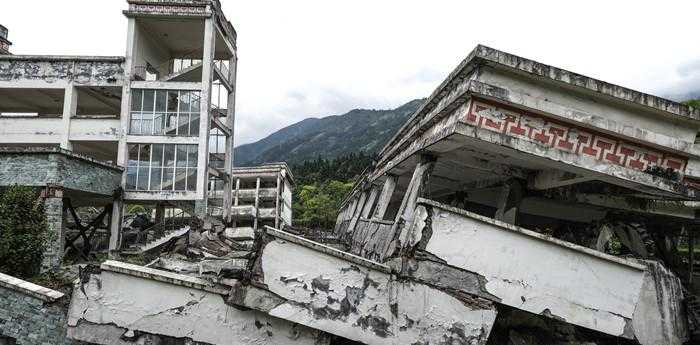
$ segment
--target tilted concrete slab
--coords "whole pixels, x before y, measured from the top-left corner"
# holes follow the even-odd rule
[[[657,340],[663,339],[665,344],[681,344],[685,331],[681,310],[682,291],[680,280],[657,263],[645,263],[612,256],[508,224],[424,199],[419,199],[414,222],[401,233],[403,251],[425,252],[431,263],[454,269],[476,273],[482,277],[481,288],[497,302],[519,309],[570,323],[615,336],[635,339],[645,345],[658,344]],[[425,275],[425,280],[433,280],[440,277]]]
[[[69,311],[68,334],[72,339],[98,344],[137,344],[147,339],[174,339],[176,344],[184,344],[192,341],[203,344],[249,344],[253,345],[274,344],[306,344],[311,345],[328,344],[329,338],[320,332],[266,315],[258,311],[237,309],[225,303],[225,290],[201,279],[108,260],[101,267],[101,272],[94,271],[89,273],[75,286]]]
[[[349,339],[367,344],[485,344],[497,313],[494,306],[489,301],[474,296],[458,298],[436,288],[415,282],[398,280],[396,275],[391,274],[388,266],[377,263],[268,227],[266,232],[270,236],[259,253],[258,264],[254,271],[255,285],[266,289],[241,286],[233,288],[231,302],[264,311],[270,315],[295,322]]]

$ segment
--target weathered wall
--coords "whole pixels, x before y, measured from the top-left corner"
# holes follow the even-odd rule
[[[453,270],[472,272],[482,277],[479,284],[485,293],[495,297],[494,301],[519,309],[553,318],[615,336],[639,340],[646,345],[657,344],[652,333],[664,338],[666,344],[681,344],[685,333],[679,325],[680,309],[677,304],[680,299],[680,282],[668,272],[655,266],[659,274],[636,261],[621,259],[464,211],[421,199],[412,225],[401,235],[404,251],[425,252],[419,260]],[[435,282],[441,275],[422,274],[422,279]]]
[[[104,195],[112,195],[113,191],[121,184],[121,170],[98,163],[88,161],[61,153],[53,152],[20,153],[0,152],[0,185],[10,185],[14,184],[43,187],[49,184],[57,185],[69,189],[94,193]]]
[[[455,296],[424,284],[399,280],[389,272],[388,267],[359,258],[310,241],[268,229],[269,233],[287,236],[296,242],[278,238],[270,240],[262,250],[259,263],[260,281],[277,298],[265,305],[257,304],[252,306],[273,316],[288,320],[367,344],[485,344],[496,315],[495,307],[489,302],[477,297]],[[234,288],[233,297],[238,292]]]
[[[31,284],[0,274],[0,337],[4,336],[16,339],[16,345],[26,345],[49,344],[53,345],[72,344],[71,340],[66,337],[66,309],[60,302],[45,301],[37,296],[47,290]],[[38,291],[35,296],[19,288],[9,288],[10,284],[27,286],[27,289]]]
[[[10,82],[14,85],[28,85],[36,87],[47,86],[59,87],[69,82],[84,85],[121,85],[124,76],[123,65],[123,57],[72,57],[50,56],[2,56],[0,60],[0,85],[4,82]]]
[[[185,344],[190,341],[206,344],[249,344],[253,345],[282,344],[318,345],[327,343],[319,332],[268,316],[258,311],[245,311],[226,305],[221,294],[202,289],[203,281],[193,278],[121,263],[108,264],[103,264],[101,273],[94,272],[75,287],[69,313],[69,336],[74,339],[100,344],[133,344],[143,337],[163,336],[175,340],[174,344]],[[132,273],[127,274],[114,272],[123,268]]]

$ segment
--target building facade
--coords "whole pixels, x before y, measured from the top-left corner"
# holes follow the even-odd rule
[[[215,211],[230,221],[231,211],[231,179],[237,57],[236,52],[236,32],[223,13],[219,1],[179,0],[166,2],[154,0],[128,0],[128,9],[123,12],[128,22],[126,51],[123,57],[0,55],[0,145],[14,154],[8,158],[19,165],[19,153],[40,150],[63,152],[68,160],[86,162],[101,167],[108,165],[121,170],[118,184],[109,184],[108,198],[95,198],[91,191],[65,196],[75,205],[108,206],[111,211],[110,250],[121,250],[120,226],[124,211],[131,205],[147,205],[158,210],[173,208],[203,219]],[[208,205],[209,185],[214,180],[218,181],[220,201],[216,210]],[[7,31],[3,26],[0,30],[0,54],[9,54]],[[61,187],[69,176],[60,175],[43,182]],[[5,180],[13,184],[13,172],[7,171]]]

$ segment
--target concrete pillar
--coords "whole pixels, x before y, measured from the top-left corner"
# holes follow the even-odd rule
[[[124,167],[127,166],[128,155],[127,136],[129,130],[131,102],[131,91],[130,82],[132,78],[133,60],[133,56],[135,49],[136,38],[135,17],[128,18],[127,31],[127,45],[126,49],[124,69],[125,73],[125,81],[122,90],[122,94],[120,120],[120,126],[121,132],[119,137],[117,161],[117,165]],[[126,171],[124,171],[122,178],[122,188],[126,187]]]
[[[208,168],[209,154],[209,134],[211,122],[211,112],[210,110],[213,78],[213,69],[215,46],[215,35],[214,18],[206,18],[203,42],[202,73],[202,79],[200,99],[200,127],[199,132],[197,186],[197,197],[198,201],[202,200],[205,206],[208,194],[206,188],[208,184],[208,178],[209,172]]]
[[[395,189],[398,177],[394,175],[388,175],[386,181],[385,181],[376,206],[374,214],[372,218],[378,219],[382,220],[384,217]]]
[[[378,192],[378,187],[373,185],[371,188],[369,195],[361,212],[360,217],[363,218],[367,219],[370,217],[370,213],[375,200],[377,198]]]
[[[112,213],[110,218],[111,222],[110,227],[109,254],[110,257],[116,257],[117,252],[121,249],[121,227],[122,223],[123,213],[124,204],[122,198],[116,198],[113,203],[112,209]]]
[[[279,174],[277,177],[276,184],[275,205],[276,214],[275,215],[275,228],[279,230],[279,225],[281,216],[280,205],[280,197],[281,199],[280,191],[281,177]]]
[[[230,129],[231,135],[226,137],[225,166],[224,170],[226,175],[229,177],[224,183],[224,196],[223,200],[224,214],[223,213],[224,218],[227,222],[231,222],[232,188],[233,181],[232,174],[233,168],[235,140],[234,141],[235,125],[235,106],[236,74],[237,57],[235,56],[236,52],[232,52],[234,56],[229,60],[229,82],[232,88],[228,93],[227,104],[226,126]]]
[[[63,136],[61,140],[60,147],[63,149],[72,151],[72,144],[70,141],[70,124],[71,120],[77,113],[77,97],[78,95],[76,87],[71,83],[65,89],[64,95],[63,110],[62,118]]]
[[[261,180],[259,177],[256,180],[256,186],[255,199],[254,208],[255,206],[254,213],[254,229],[258,230],[258,226],[259,206],[259,192]]]
[[[502,187],[501,193],[498,202],[498,208],[495,214],[494,219],[500,220],[510,224],[516,224],[516,219],[520,204],[523,197],[523,185],[516,180],[508,180]]]
[[[403,251],[411,235],[409,232],[410,224],[413,220],[417,199],[422,195],[427,184],[427,179],[435,164],[434,156],[421,155],[420,159],[414,170],[412,177],[397,213],[391,230],[393,234],[399,233],[399,249]]]
[[[63,189],[51,186],[47,186],[42,193],[44,200],[44,206],[46,217],[48,230],[50,234],[50,238],[45,251],[42,264],[42,272],[53,270],[59,268],[61,264],[63,256],[65,244],[65,212],[63,202]]]

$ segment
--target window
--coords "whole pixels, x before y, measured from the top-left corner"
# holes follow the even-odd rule
[[[132,101],[129,134],[134,135],[159,135],[182,136],[195,136],[199,135],[200,93],[195,91],[161,90],[133,89],[132,94]]]
[[[196,191],[197,180],[198,145],[151,144],[129,144],[129,158],[127,168],[127,190],[146,191]]]

